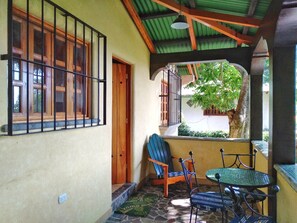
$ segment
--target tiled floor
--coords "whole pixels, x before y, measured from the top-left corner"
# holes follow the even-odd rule
[[[112,187],[112,193],[113,193],[117,190],[123,186],[123,184],[113,184]]]
[[[114,213],[105,223],[121,222],[126,223],[136,222],[134,223],[165,222],[171,223],[174,222],[182,222],[184,223],[189,222],[190,214],[190,209],[189,200],[187,197],[187,193],[184,182],[173,185],[169,185],[169,197],[164,199],[163,194],[163,186],[155,186],[145,185],[142,189],[137,192],[142,193],[152,193],[157,194],[159,198],[156,204],[152,208],[148,216],[144,218],[130,216],[118,214]],[[221,212],[213,213],[214,212],[199,211],[198,214],[197,222],[202,223],[216,223],[221,222]],[[201,186],[201,191],[213,190],[217,190],[217,187]],[[192,223],[196,217],[193,215]]]

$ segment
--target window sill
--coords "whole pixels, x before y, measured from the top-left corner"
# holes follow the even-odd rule
[[[256,149],[262,153],[264,157],[268,160],[268,143],[265,141],[255,140],[253,141],[252,142],[252,143]]]
[[[277,164],[273,166],[279,174],[284,178],[293,189],[297,192],[297,164],[285,165],[282,164],[282,165]]]
[[[80,119],[82,120],[78,119],[80,120],[76,120],[76,126],[79,127],[83,127],[83,124],[85,124],[85,127],[94,126],[98,126],[97,121],[99,120],[97,119],[84,119],[86,120]],[[67,120],[66,128],[65,126],[65,122],[64,120],[62,121],[57,120],[56,123],[56,128],[59,129],[71,129],[75,128],[75,120]],[[13,126],[13,132],[19,132],[19,133],[23,132],[27,130],[27,123],[14,123]],[[44,121],[43,124],[43,130],[48,129],[48,131],[49,131],[53,130],[54,126],[54,121]],[[41,130],[41,122],[30,122],[29,125],[29,130]],[[1,128],[1,132],[7,133],[8,131],[8,125],[2,125]],[[99,122],[100,124],[100,119]]]
[[[275,163],[274,168],[287,182],[297,193],[297,164],[283,165],[285,164],[279,165],[281,164],[276,164]],[[252,143],[257,150],[260,151],[268,160],[268,143],[264,141],[252,141]]]

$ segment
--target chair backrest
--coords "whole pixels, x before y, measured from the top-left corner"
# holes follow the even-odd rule
[[[237,153],[224,153],[224,149],[220,149],[221,156],[224,169],[225,168],[232,168],[230,167],[243,168],[253,170],[255,170],[256,162],[256,157],[257,151],[255,148],[251,154],[249,153],[245,154],[241,153],[235,154]],[[247,162],[242,159],[248,159],[248,162]]]
[[[165,141],[159,136],[156,134],[152,134],[154,135],[150,136],[149,141],[147,145],[147,147],[150,158],[166,164],[168,165],[168,172],[174,172],[173,164],[169,144]],[[161,166],[154,163],[153,165],[156,172],[157,177],[163,177],[163,169]]]
[[[179,158],[179,162],[181,163],[182,170],[184,175],[186,184],[187,184],[187,188],[189,193],[190,194],[192,190],[192,184],[193,178],[194,178],[196,185],[196,190],[198,190],[198,182],[195,169],[193,155],[192,151],[189,152],[190,157],[186,159]],[[187,166],[188,166],[189,162],[191,166],[192,164],[192,171],[189,170]]]
[[[269,197],[275,197],[276,193],[280,190],[278,185],[274,185],[270,187],[272,192],[271,194],[257,193],[247,190],[239,188],[235,188],[233,187],[229,189],[232,190],[237,194],[241,194],[240,198],[244,198],[238,203],[234,203],[234,206],[227,206],[225,201],[224,200],[224,196],[223,189],[225,186],[221,184],[220,179],[221,177],[219,173],[216,173],[215,176],[218,182],[220,190],[222,202],[224,206],[225,210],[232,212],[234,216],[234,219],[230,221],[233,222],[259,222],[274,223],[273,217],[265,215],[264,215],[258,211],[257,207],[254,208],[250,203],[247,198],[251,196],[262,197],[264,198]]]

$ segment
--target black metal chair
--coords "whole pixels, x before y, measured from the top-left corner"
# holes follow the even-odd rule
[[[253,153],[225,153],[223,149],[221,147],[220,151],[223,165],[224,168],[234,168],[232,167],[238,168],[242,168],[251,170],[255,170],[256,164],[256,158],[257,150],[255,149],[254,148]],[[248,194],[247,199],[252,205],[258,202],[262,202],[262,212],[263,214],[264,202],[265,198],[266,200],[265,194],[264,192],[258,189],[254,189],[256,190],[252,190],[253,194]],[[229,188],[225,188],[225,192],[226,194],[230,194]],[[249,164],[247,164],[246,160],[242,160],[245,158],[248,159]],[[257,196],[258,194],[263,196]]]
[[[187,189],[189,194],[191,208],[190,219],[190,223],[192,219],[193,209],[196,208],[195,221],[196,223],[197,219],[198,210],[203,210],[215,212],[217,211],[221,211],[222,213],[222,222],[224,222],[224,219],[227,219],[228,212],[226,211],[225,206],[232,205],[233,201],[229,196],[224,197],[224,202],[227,202],[223,205],[221,197],[221,193],[217,192],[210,191],[206,192],[200,192],[199,190],[199,186],[196,174],[193,157],[193,153],[191,152],[189,153],[190,157],[186,159],[179,158],[185,179],[185,181],[187,185]],[[188,169],[185,163],[190,163],[192,166],[192,170]],[[192,182],[194,177],[195,182],[194,182]]]
[[[223,193],[224,189],[223,191],[224,186],[222,185],[220,181],[220,177],[221,177],[219,173],[218,173],[214,175],[218,182],[220,190],[222,202],[225,207],[226,211],[232,212],[233,218],[228,222],[233,223],[249,223],[253,222],[270,223],[275,223],[275,220],[270,216],[264,215],[258,211],[259,210],[253,208],[248,200],[249,195],[250,196],[269,197],[274,197],[277,192],[279,191],[279,187],[277,185],[273,185],[271,188],[272,193],[274,194],[267,194],[263,193],[259,194],[254,192],[249,192],[249,191],[238,188],[232,188],[232,191],[233,189],[235,193],[241,194],[242,199],[243,198],[241,203],[234,203],[234,206],[226,205],[225,204],[225,197]]]

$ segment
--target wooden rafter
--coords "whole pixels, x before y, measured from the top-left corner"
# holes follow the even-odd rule
[[[189,40],[188,38],[177,38],[179,39],[166,40],[162,40],[155,42],[155,46],[162,46],[160,47],[172,46],[178,44],[178,43],[183,44],[187,44]],[[220,34],[220,35],[209,36],[199,37],[199,39],[196,38],[196,43],[199,40],[200,43],[203,43],[211,41],[228,41],[229,39],[229,37]]]
[[[187,17],[187,22],[189,25],[189,29],[188,27],[190,37],[192,50],[197,50],[197,43],[195,33],[194,31],[192,19],[189,17]]]
[[[192,20],[195,20],[211,28],[237,41],[238,46],[239,45],[243,43],[249,44],[252,43],[254,38],[250,36],[241,34],[217,22],[195,18]]]
[[[189,25],[189,29],[188,27],[191,44],[192,50],[197,50],[197,42],[195,32],[193,26],[193,22],[191,17],[185,17],[187,18],[187,22]],[[194,0],[188,0],[188,2],[191,8],[195,8],[196,4]]]
[[[184,6],[181,6],[173,0],[151,0],[167,8],[177,12],[181,11],[181,12],[187,16],[192,16],[201,19],[207,19],[207,20],[223,22],[228,23],[235,24],[243,26],[253,27],[258,28],[261,24],[261,20],[255,18],[251,18],[239,16],[213,12],[196,9],[190,9]]]
[[[261,23],[261,20],[251,18],[236,16],[219,13],[208,12],[206,11],[194,9],[190,9],[184,6],[180,6],[179,4],[172,0],[151,0],[171,10],[178,12],[182,12],[186,17],[190,17],[193,20],[197,21],[223,34],[231,38],[236,40],[238,44],[244,43],[248,44],[252,43],[253,39],[252,37],[238,33],[235,31],[217,22],[217,21],[235,24],[244,26],[255,27],[259,27]]]
[[[189,72],[189,74],[193,76],[195,80],[198,80],[198,77],[197,66],[199,66],[199,64],[187,64],[187,68]]]
[[[149,49],[151,53],[156,53],[156,50],[153,43],[144,26],[138,14],[133,5],[132,0],[122,0],[122,4],[123,3],[125,7],[135,24],[145,42]]]
[[[187,68],[189,72],[190,75],[194,76],[194,71],[193,73],[192,65],[191,64],[187,64]]]
[[[199,76],[197,69],[200,65],[201,64],[193,64],[194,70],[193,68],[196,80],[198,80]]]

